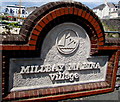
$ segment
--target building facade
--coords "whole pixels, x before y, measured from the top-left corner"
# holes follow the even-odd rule
[[[13,5],[8,5],[5,9],[5,13],[7,13],[11,15],[12,16],[17,17],[21,17],[25,18],[27,16],[27,12],[26,11],[25,6]]]
[[[119,7],[119,2],[118,4],[110,3],[106,2],[108,3],[102,4],[94,8],[93,9],[93,10],[96,14],[96,16],[97,14],[100,19],[106,19],[109,18],[107,19],[112,18],[116,18],[120,17],[119,12],[120,8]]]

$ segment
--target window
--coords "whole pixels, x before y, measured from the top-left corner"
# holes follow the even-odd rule
[[[6,7],[5,12],[8,12],[10,10],[7,8]]]
[[[13,13],[13,11],[14,10],[10,9],[10,13]]]
[[[22,10],[22,14],[25,14],[25,10]]]
[[[109,11],[111,11],[111,8],[109,8]]]

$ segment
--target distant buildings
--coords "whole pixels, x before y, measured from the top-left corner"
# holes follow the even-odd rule
[[[13,5],[8,5],[5,9],[5,13],[7,13],[11,15],[11,16],[18,17],[18,16],[21,17],[26,17],[27,16],[27,12],[26,11],[25,6]]]
[[[94,8],[93,7],[93,11],[97,14],[95,15],[98,15],[99,18],[104,19],[115,18],[119,18],[120,16],[120,0],[118,4],[110,3],[106,2],[105,4],[102,4]]]
[[[25,18],[37,8],[38,7],[28,7],[26,8],[25,6],[13,5],[8,5],[5,9],[5,13],[9,14],[11,16],[17,17],[21,17]]]

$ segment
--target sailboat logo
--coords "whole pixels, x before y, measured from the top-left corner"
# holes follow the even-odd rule
[[[79,38],[77,32],[76,32],[72,30],[69,29],[65,30],[59,34],[59,36],[57,40],[57,46],[59,51],[64,54],[69,54],[75,51],[77,48],[79,44]]]

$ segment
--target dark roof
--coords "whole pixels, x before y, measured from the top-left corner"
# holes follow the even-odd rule
[[[120,8],[120,0],[118,3],[118,8]]]
[[[107,5],[111,8],[115,8],[115,4],[113,3],[107,3]]]
[[[105,6],[105,4],[102,4],[92,9],[96,9],[103,10],[103,9]]]
[[[25,8],[25,6],[13,5],[9,5],[6,7],[10,7],[19,8]]]
[[[92,9],[96,9],[103,10],[103,9],[106,5],[106,4],[102,4]],[[111,3],[107,3],[107,4],[110,8],[117,8],[115,7],[119,5],[117,4]]]

